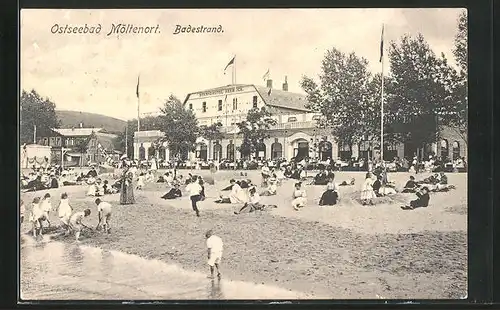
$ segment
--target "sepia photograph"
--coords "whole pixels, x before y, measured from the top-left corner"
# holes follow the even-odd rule
[[[98,300],[204,300],[467,299],[468,96],[467,10],[462,8],[322,9],[22,9],[20,15],[19,164],[19,302]]]

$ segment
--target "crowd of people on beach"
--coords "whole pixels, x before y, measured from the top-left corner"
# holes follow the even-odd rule
[[[22,191],[39,191],[68,186],[87,186],[86,196],[95,197],[93,207],[74,212],[67,193],[63,192],[58,206],[54,208],[51,202],[51,196],[49,192],[33,198],[29,218],[34,238],[42,237],[44,227],[51,227],[50,216],[51,212],[57,212],[60,227],[65,236],[74,234],[75,241],[79,241],[83,230],[111,232],[110,222],[113,206],[104,200],[106,195],[120,194],[119,205],[136,204],[134,192],[146,189],[150,183],[163,183],[168,190],[161,198],[167,200],[174,200],[189,197],[190,206],[197,217],[201,216],[198,204],[207,199],[206,190],[213,191],[213,187],[206,188],[207,184],[214,185],[214,175],[217,171],[217,167],[211,166],[212,177],[203,177],[190,173],[185,176],[171,170],[158,174],[156,169],[138,164],[123,157],[118,167],[119,171],[113,173],[114,179],[111,185],[108,179],[102,177],[96,167],[92,167],[85,173],[78,174],[70,170],[66,170],[56,166],[52,167],[39,168],[20,178]],[[240,179],[231,178],[227,186],[223,187],[218,195],[212,195],[215,204],[230,204],[237,207],[234,211],[235,215],[278,208],[278,204],[265,204],[261,197],[276,196],[285,182],[294,182],[293,189],[290,193],[289,207],[297,212],[306,207],[311,200],[307,192],[307,186],[325,186],[317,204],[321,207],[337,205],[341,198],[341,187],[357,186],[354,178],[337,182],[333,165],[325,165],[316,173],[312,174],[300,163],[281,163],[276,167],[264,164],[260,171],[260,184],[255,184],[248,177],[248,171],[240,172]],[[422,180],[416,180],[413,174],[400,191],[396,189],[396,184],[390,180],[388,169],[379,164],[374,164],[366,175],[359,192],[359,200],[363,206],[373,206],[377,204],[377,198],[402,193],[413,193],[417,197],[406,205],[400,207],[404,210],[411,210],[428,206],[430,201],[430,193],[448,191],[456,188],[448,182],[446,174],[442,171]],[[211,278],[215,272],[220,277],[219,265],[222,257],[223,245],[222,239],[209,230],[205,235]],[[84,223],[85,219],[97,213],[98,225],[94,230]],[[26,207],[21,199],[21,224],[25,219]]]

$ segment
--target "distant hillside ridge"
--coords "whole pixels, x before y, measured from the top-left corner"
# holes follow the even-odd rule
[[[93,113],[74,111],[60,110],[56,110],[57,116],[61,123],[61,128],[66,128],[79,127],[82,122],[84,127],[89,127],[102,128],[111,133],[116,133],[123,132],[127,123],[125,120],[115,118],[99,114]]]

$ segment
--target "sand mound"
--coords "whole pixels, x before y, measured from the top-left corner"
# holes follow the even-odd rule
[[[385,205],[390,204],[388,205],[399,204],[404,204],[408,199],[406,195],[401,193],[397,193],[391,195],[380,197],[375,197],[372,201],[376,207],[376,205]],[[342,201],[345,202],[356,205],[363,205],[361,199],[360,200],[361,195],[361,191],[355,191],[345,196]]]

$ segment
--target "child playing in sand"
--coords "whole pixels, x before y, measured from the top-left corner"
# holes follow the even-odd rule
[[[300,208],[305,207],[307,200],[307,195],[305,190],[301,189],[302,183],[299,182],[295,184],[295,189],[292,196],[293,200],[292,201],[292,206],[296,212]]]
[[[210,274],[209,278],[214,278],[214,265],[217,270],[217,275],[220,279],[221,275],[219,268],[222,256],[223,250],[223,242],[221,238],[213,234],[212,230],[208,230],[205,235],[206,239],[206,243],[208,250],[208,264],[210,268]]]
[[[98,228],[102,227],[103,228],[105,232],[110,233],[110,226],[109,222],[111,215],[112,207],[110,203],[102,201],[101,200],[100,198],[96,198],[95,202],[97,206],[98,216],[99,222],[97,226]]]
[[[72,213],[72,208],[69,204],[68,196],[67,193],[63,193],[62,195],[61,193],[61,200],[58,207],[58,212],[59,218],[63,226],[66,230],[66,234],[68,234],[70,230],[69,223],[70,218]]]
[[[142,190],[145,185],[145,178],[144,173],[141,173],[138,178],[137,182],[137,186],[136,189],[141,190]]]
[[[32,209],[30,217],[30,221],[32,224],[33,237],[36,238],[38,236],[42,237],[43,235],[42,230],[42,226],[41,222],[45,216],[45,214],[41,208],[40,207],[40,198],[36,196],[33,200],[32,205]]]
[[[49,193],[46,193],[40,204],[40,207],[43,212],[44,212],[44,216],[42,220],[42,221],[46,221],[48,223],[48,227],[52,226],[51,225],[49,218],[50,212],[52,209],[51,200],[50,202],[51,196]]]
[[[70,218],[69,224],[71,228],[75,233],[75,238],[76,242],[79,242],[79,239],[81,231],[83,227],[87,227],[82,222],[83,218],[87,217],[91,214],[91,210],[90,209],[86,209],[82,212],[77,212],[73,214]]]

